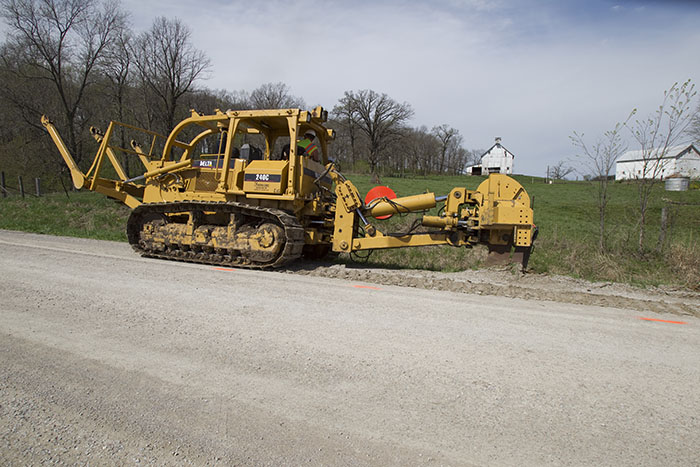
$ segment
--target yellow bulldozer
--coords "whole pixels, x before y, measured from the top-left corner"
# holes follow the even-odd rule
[[[320,106],[311,111],[296,109],[221,111],[206,116],[194,111],[167,135],[112,121],[104,133],[93,127],[89,130],[100,146],[89,170],[84,173],[77,165],[52,122],[44,115],[42,121],[70,170],[74,186],[102,193],[133,208],[127,223],[127,237],[134,250],[145,256],[234,267],[271,268],[284,266],[304,256],[318,259],[331,252],[352,253],[367,250],[442,245],[466,247],[484,243],[489,249],[489,263],[519,263],[526,267],[536,232],[530,198],[519,182],[503,174],[492,174],[474,190],[455,188],[441,197],[432,192],[397,198],[383,196],[364,200],[353,183],[345,178],[329,159],[329,147],[336,134],[326,126],[327,112]],[[394,214],[426,212],[441,204],[437,215],[422,215],[412,230],[404,233],[382,232],[376,220]],[[141,175],[130,177],[122,164],[124,155],[139,160],[143,167]],[[123,143],[125,134],[135,135],[128,147]],[[316,142],[302,142],[306,135]]]

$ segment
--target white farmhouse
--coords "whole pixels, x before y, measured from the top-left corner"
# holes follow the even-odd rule
[[[470,175],[487,175],[491,173],[512,174],[514,155],[501,145],[501,138],[496,136],[494,145],[482,155],[480,164],[468,167],[465,172]]]
[[[700,153],[693,143],[668,148],[665,154],[659,158],[662,149],[656,148],[649,152],[645,160],[643,152],[639,150],[626,152],[616,163],[615,180],[626,180],[644,178],[664,179],[673,176],[700,178]]]

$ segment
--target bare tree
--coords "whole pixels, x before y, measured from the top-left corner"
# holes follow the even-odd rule
[[[440,154],[438,170],[439,173],[443,173],[445,169],[448,157],[448,152],[454,149],[455,147],[454,143],[456,138],[459,137],[459,131],[445,124],[443,124],[432,128],[433,134],[437,137],[440,142]]]
[[[463,148],[463,138],[457,129],[451,127],[446,124],[433,127],[432,133],[440,142],[439,164],[436,170],[439,173],[447,173],[458,174],[463,173],[471,160],[473,156],[470,152]]]
[[[107,49],[104,59],[104,63],[103,72],[110,84],[109,88],[112,95],[112,99],[116,110],[116,114],[119,121],[124,121],[127,96],[127,92],[131,86],[133,53],[132,52],[132,38],[128,30],[124,30],[117,34],[114,40]]]
[[[567,161],[559,161],[554,165],[549,167],[549,177],[554,180],[562,180],[575,171],[575,168],[570,165]]]
[[[687,133],[691,140],[696,143],[700,143],[700,103],[696,108],[690,125],[687,131]]]
[[[360,133],[357,124],[350,119],[346,117],[332,113],[327,123],[328,127],[334,129],[337,134],[332,146],[333,156],[334,161],[343,164],[344,170],[356,170],[358,167],[358,153],[360,149],[365,143],[364,135]]]
[[[5,66],[12,63],[18,65],[12,70],[21,79],[49,82],[54,88],[61,106],[67,137],[67,144],[77,161],[81,159],[82,153],[79,143],[79,120],[87,111],[81,107],[87,90],[93,83],[100,65],[109,45],[126,26],[126,16],[114,2],[99,3],[94,0],[0,0],[2,15],[11,33],[4,49],[4,55],[12,54],[15,60],[8,60],[3,56]],[[31,113],[39,113],[40,109],[31,109]],[[18,100],[19,105],[24,104]]]
[[[221,89],[220,90],[203,88],[193,92],[188,93],[185,101],[187,108],[194,109],[207,113],[212,113],[215,109],[224,110],[239,110],[250,109],[246,95],[243,101],[239,92],[231,92]]]
[[[627,150],[620,133],[624,124],[618,123],[612,130],[606,131],[602,137],[598,139],[594,145],[589,147],[584,140],[584,135],[574,132],[570,138],[575,146],[583,152],[578,157],[582,160],[582,164],[591,175],[592,180],[597,183],[597,197],[599,216],[599,252],[605,252],[605,232],[606,210],[609,199],[609,190],[610,174],[613,170],[616,160]]]
[[[466,149],[460,144],[452,154],[448,165],[450,172],[455,175],[464,174],[468,166],[478,163],[474,152]]]
[[[405,150],[411,162],[412,168],[417,172],[423,175],[426,175],[435,171],[440,152],[440,142],[433,132],[432,134],[424,125],[420,127],[409,130],[406,139],[406,146]]]
[[[251,92],[249,98],[250,105],[255,109],[272,109],[295,108],[305,108],[306,105],[303,99],[292,95],[288,86],[280,81],[276,83],[267,83],[263,84]]]
[[[222,99],[228,103],[226,108],[241,110],[247,109],[251,109],[252,105],[250,102],[250,96],[248,92],[243,90],[238,91],[234,91],[230,92],[226,91],[222,91]]]
[[[129,107],[130,95],[132,92],[132,77],[133,73],[132,66],[133,57],[132,48],[132,38],[130,32],[124,28],[116,37],[109,46],[105,55],[103,71],[108,83],[107,90],[111,94],[111,98],[116,114],[116,119],[123,123],[126,119],[126,112]],[[120,126],[118,129],[121,147],[127,147],[125,128]],[[124,152],[122,164],[126,173],[130,174],[129,154]]]
[[[386,174],[388,169],[393,170],[394,175],[403,176],[408,172],[425,174],[429,171],[424,166],[431,164],[433,160],[437,158],[437,140],[424,125],[418,128],[405,128],[402,132],[402,137],[392,140],[390,144],[385,148],[382,160],[382,169]]]
[[[340,140],[347,139],[351,150],[345,152],[349,152],[352,166],[354,168],[357,161],[357,152],[359,124],[359,116],[355,107],[346,103],[335,106],[332,112],[336,126],[339,131]]]
[[[193,89],[196,81],[203,78],[211,67],[210,61],[204,52],[195,48],[190,40],[191,33],[188,27],[178,19],[171,20],[164,17],[158,17],[154,21],[150,29],[136,38],[134,49],[134,61],[144,87],[152,93],[159,108],[159,120],[163,122],[165,132],[170,131],[175,125],[179,102],[184,95]]]
[[[367,136],[369,147],[368,161],[371,172],[375,173],[383,155],[383,151],[400,135],[403,129],[403,124],[413,116],[413,111],[409,103],[398,103],[385,94],[380,94],[371,90],[361,90],[356,92],[352,91],[346,91],[334,110],[336,114],[341,113],[340,107],[344,107],[355,115],[359,130]]]
[[[664,97],[662,103],[653,114],[643,120],[636,120],[632,123],[625,123],[639,147],[641,166],[640,172],[636,177],[638,196],[639,224],[638,250],[641,254],[644,250],[646,220],[650,196],[654,186],[660,179],[664,169],[669,150],[685,135],[693,119],[693,114],[691,110],[692,101],[695,96],[694,84],[688,80],[681,84],[675,82],[668,90],[664,91]],[[635,108],[630,117],[636,113]]]

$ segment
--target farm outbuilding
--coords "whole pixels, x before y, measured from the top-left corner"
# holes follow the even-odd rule
[[[700,178],[700,153],[694,144],[686,144],[667,148],[664,154],[662,148],[657,148],[646,152],[646,158],[643,150],[628,151],[617,161],[616,166],[615,180],[625,180],[647,178],[665,179],[672,176],[678,176],[692,178]]]
[[[514,155],[504,147],[502,146],[500,137],[496,137],[494,145],[481,156],[479,164],[466,168],[466,173],[470,175],[487,175],[493,173],[512,174]]]

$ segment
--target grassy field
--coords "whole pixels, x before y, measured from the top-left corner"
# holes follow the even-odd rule
[[[700,290],[700,189],[683,192],[666,192],[659,183],[652,197],[647,224],[647,251],[640,255],[637,251],[637,192],[634,184],[614,183],[610,185],[611,197],[608,213],[608,252],[601,254],[597,249],[598,219],[595,185],[587,182],[565,181],[546,185],[542,179],[524,176],[515,176],[534,200],[535,222],[541,230],[529,266],[534,272],[570,275],[591,280],[622,282],[644,285],[675,285]],[[124,230],[129,209],[97,194],[86,192],[69,194],[50,194],[40,198],[0,198],[0,228],[41,233],[126,241]],[[398,250],[377,251],[366,261],[370,265],[393,268],[414,268],[453,271],[479,267],[485,256],[485,250],[444,247],[429,247]],[[447,177],[429,177],[383,178],[380,183],[390,186],[400,196],[432,191],[438,194],[447,194],[452,187],[463,186],[474,190],[484,178],[459,176]],[[660,252],[656,251],[664,199],[689,204],[673,206],[673,221],[664,247]],[[384,231],[401,231],[407,229],[415,218],[411,215],[376,223]],[[368,175],[349,176],[363,194],[373,186]]]

